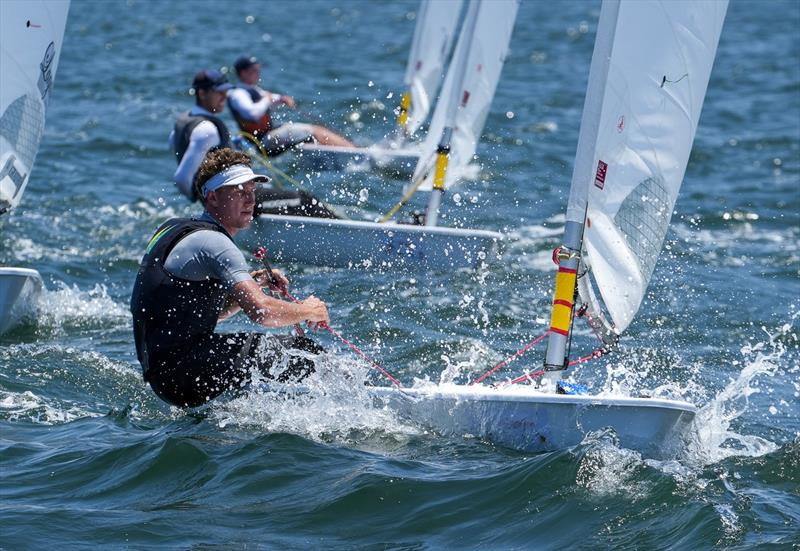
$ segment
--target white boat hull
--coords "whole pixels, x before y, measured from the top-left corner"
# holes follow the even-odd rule
[[[375,388],[370,391],[378,403],[389,407],[401,417],[445,435],[477,437],[501,446],[527,452],[542,452],[569,448],[580,444],[589,433],[613,429],[621,447],[638,451],[644,456],[662,459],[674,457],[683,446],[683,440],[695,416],[696,408],[687,402],[660,399],[548,394],[521,388],[503,391],[484,387],[449,385],[450,386],[415,389]]]
[[[418,162],[420,153],[418,148],[390,148],[374,146],[364,148],[333,146],[310,143],[297,146],[295,158],[299,164],[311,170],[320,171],[367,170],[378,171],[399,179],[407,179],[411,177]]]
[[[270,260],[315,265],[383,270],[412,270],[474,268],[485,262],[496,260],[500,243],[503,237],[500,233],[483,230],[391,224],[358,221],[275,215],[258,215],[249,229],[241,232],[236,238],[250,248],[261,245],[266,246]]]
[[[43,285],[41,277],[37,271],[32,269],[0,267],[0,335],[26,319],[35,315]]]

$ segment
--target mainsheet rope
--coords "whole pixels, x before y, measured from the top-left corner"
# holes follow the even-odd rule
[[[369,363],[396,386],[401,388],[402,384],[386,370],[364,353],[359,347],[332,328],[326,322],[322,322],[317,325],[326,330],[350,348],[358,356]],[[266,258],[266,249],[263,247],[258,247],[254,252],[254,256],[261,261],[268,272],[273,282],[272,269]],[[301,303],[298,299],[291,295],[285,286],[281,286],[280,289],[282,295],[289,300],[295,303]],[[299,325],[295,325],[301,337],[303,332],[299,327]]]
[[[324,322],[317,325],[326,330],[350,348],[358,356],[366,361],[399,388],[403,388],[401,382],[393,376],[352,342]],[[482,375],[471,382],[470,386],[480,383],[503,367],[520,357],[549,335],[552,331],[548,330],[531,341],[511,355],[504,359]],[[567,367],[571,367],[603,356],[610,351],[607,347],[603,346],[580,358],[568,362]],[[277,281],[272,274],[272,269],[266,257],[266,250],[262,245],[254,250],[254,255],[265,267],[271,280],[277,285]],[[503,386],[518,384],[546,374],[546,370],[531,371],[503,384]],[[290,294],[286,286],[280,286],[281,295],[295,303],[302,302]],[[298,335],[303,336],[303,332],[298,323],[294,325]],[[586,316],[586,311],[581,309],[577,313],[578,317]],[[595,332],[596,336],[603,342],[599,334]]]
[[[300,192],[310,193],[302,186],[302,184],[277,167],[269,161],[267,153],[259,139],[254,135],[245,131],[240,131],[240,135],[252,143],[257,147],[259,154],[255,155],[251,155],[245,151],[245,153],[259,161],[263,166],[275,176],[275,182],[278,188],[284,187],[279,182],[279,177],[293,186]],[[316,197],[315,200],[323,207],[333,212],[336,210]]]
[[[254,135],[245,131],[240,131],[240,135],[256,146],[259,153],[258,155],[253,155],[260,163],[278,179],[278,177],[297,188],[300,191],[306,191],[300,182],[290,176],[286,173],[275,166],[268,160],[268,156],[260,140]]]

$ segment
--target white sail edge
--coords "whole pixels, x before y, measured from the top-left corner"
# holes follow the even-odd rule
[[[664,240],[691,150],[727,7],[727,0],[700,2],[677,0],[622,0],[619,5],[613,36],[613,47],[606,65],[602,94],[587,97],[595,127],[594,147],[585,143],[577,156],[567,218],[576,222],[586,216],[583,242],[585,264],[602,300],[593,300],[588,281],[580,295],[598,315],[605,309],[613,323],[613,330],[619,334],[627,328],[640,307]],[[599,117],[594,110],[600,105]]]
[[[17,206],[26,188],[44,130],[46,109],[50,97],[62,47],[64,32],[69,6],[69,0],[3,0],[0,4],[0,214]]]
[[[445,187],[449,187],[463,176],[463,168],[471,162],[493,99],[507,53],[520,0],[473,0],[469,6],[455,50],[441,91],[412,181],[425,178],[419,189],[429,191],[432,187],[433,175],[430,170],[433,165],[432,161],[445,128],[452,128],[448,170]]]
[[[443,78],[445,66],[452,47],[462,6],[464,0],[422,0],[419,10],[404,80],[405,87],[412,97],[405,130],[407,135],[415,134],[427,118]]]

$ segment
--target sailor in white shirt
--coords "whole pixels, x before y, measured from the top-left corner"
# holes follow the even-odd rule
[[[272,93],[259,87],[261,65],[253,56],[242,56],[236,60],[234,66],[239,79],[237,86],[228,93],[228,104],[237,123],[242,131],[259,138],[270,156],[276,155],[299,143],[315,141],[323,145],[355,147],[351,142],[342,136],[323,126],[305,123],[289,122],[279,125],[272,123],[271,110],[282,105],[292,109],[296,106],[293,97]]]
[[[196,74],[192,84],[197,104],[189,111],[180,115],[169,138],[170,147],[174,151],[178,165],[174,176],[174,180],[179,190],[188,198],[193,201],[197,200],[193,186],[194,177],[207,153],[214,147],[232,147],[230,134],[224,122],[215,115],[224,111],[227,92],[232,88],[225,75],[216,70],[203,70]]]

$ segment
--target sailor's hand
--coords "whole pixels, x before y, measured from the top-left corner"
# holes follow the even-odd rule
[[[292,96],[284,95],[281,96],[281,101],[289,108],[294,109],[296,105],[294,100]]]
[[[305,308],[305,319],[312,328],[316,328],[323,324],[327,324],[329,321],[329,317],[326,304],[316,297],[312,295],[300,302]]]
[[[259,285],[259,286],[268,288],[272,291],[281,292],[286,289],[288,289],[288,280],[279,269],[273,269],[271,278],[268,269],[261,269],[251,273],[251,275]]]

